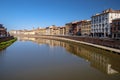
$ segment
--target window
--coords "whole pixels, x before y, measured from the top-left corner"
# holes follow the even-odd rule
[[[114,27],[114,30],[116,30],[116,27]]]
[[[116,35],[119,37],[120,37],[120,34]]]
[[[92,24],[94,24],[94,20],[92,18]]]
[[[103,15],[102,20],[104,20],[104,16]]]
[[[115,25],[116,25],[116,22],[112,23]]]
[[[104,27],[104,24],[102,24],[102,27]]]
[[[118,22],[119,27],[120,26],[120,22]]]
[[[116,37],[116,34],[114,34],[114,37]]]
[[[108,30],[108,28],[106,28],[106,33]]]
[[[118,26],[118,30],[120,30],[120,26]]]
[[[99,23],[101,23],[101,18],[99,18]]]
[[[99,27],[101,27],[101,24],[99,24]]]

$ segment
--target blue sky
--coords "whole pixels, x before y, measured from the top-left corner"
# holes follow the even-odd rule
[[[0,23],[5,25],[4,26],[9,30],[13,30],[12,29],[16,30],[23,29],[30,29],[40,27],[46,27],[51,25],[64,26],[65,24],[66,23],[77,20],[90,19],[90,17],[94,14],[98,13],[108,8],[110,8],[120,10],[120,0],[0,0]]]

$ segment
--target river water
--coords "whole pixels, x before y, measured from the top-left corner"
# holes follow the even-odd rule
[[[106,51],[92,47],[80,44],[78,44],[71,42],[61,41],[44,39],[36,38],[32,38],[22,37],[24,38],[19,38],[18,41],[17,41],[7,48],[1,51],[0,52],[0,80],[120,80],[120,55],[116,53],[111,53],[113,52]]]

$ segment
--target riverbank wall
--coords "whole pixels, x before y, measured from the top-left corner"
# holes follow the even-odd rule
[[[7,48],[9,46],[17,40],[17,38],[15,38],[11,36],[12,37],[5,37],[0,39],[0,50]]]
[[[113,52],[118,53],[120,53],[120,41],[118,40],[114,41],[116,40],[105,39],[101,39],[95,38],[86,37],[72,36],[64,36],[50,35],[24,35],[24,37],[29,37],[40,38],[53,39],[58,40],[62,40],[74,42],[87,45],[102,49]]]
[[[0,43],[3,42],[4,42],[14,39],[14,37],[12,36],[8,36],[10,37],[1,37],[0,39]]]

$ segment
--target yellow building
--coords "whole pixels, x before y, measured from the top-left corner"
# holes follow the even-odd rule
[[[65,25],[65,33],[66,35],[70,35],[72,28],[72,23],[68,23],[66,24]]]
[[[41,35],[46,35],[46,28],[42,28],[38,30],[38,34]]]
[[[54,27],[52,33],[54,35],[65,35],[65,27]]]
[[[56,27],[54,30],[54,35],[60,35],[60,27]]]
[[[27,31],[24,31],[24,35],[35,35],[35,31],[31,30]]]
[[[60,27],[60,35],[65,35],[66,34],[65,30],[66,32],[65,27]]]
[[[91,21],[89,20],[85,20],[82,22],[81,31],[82,36],[90,36],[91,32]]]
[[[57,27],[54,25],[53,25],[49,27],[50,29],[50,35],[55,35],[57,33],[55,31]]]

